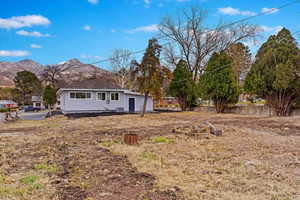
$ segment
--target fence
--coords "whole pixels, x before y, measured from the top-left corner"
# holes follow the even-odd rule
[[[250,115],[267,116],[274,116],[274,113],[270,107],[263,105],[241,105],[239,106],[234,106],[230,107],[225,110],[225,113],[230,113],[246,115]],[[195,109],[196,111],[209,112],[215,112],[215,108],[212,106],[200,106]],[[300,109],[294,109],[291,114],[293,116],[300,116]]]

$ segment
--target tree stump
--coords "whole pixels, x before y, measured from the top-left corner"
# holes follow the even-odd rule
[[[137,145],[138,143],[138,134],[135,134],[131,133],[129,134],[125,134],[124,137],[124,143],[128,145]]]
[[[216,136],[221,136],[222,134],[222,130],[218,129],[213,125],[209,122],[205,122],[209,127],[210,129],[210,133]]]

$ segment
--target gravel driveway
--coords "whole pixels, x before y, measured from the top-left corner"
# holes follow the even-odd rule
[[[41,120],[45,119],[46,116],[48,112],[46,111],[42,112],[24,112],[19,114],[19,116],[21,119],[28,120]]]

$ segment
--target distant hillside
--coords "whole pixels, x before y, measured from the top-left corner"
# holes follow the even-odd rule
[[[0,86],[13,86],[13,80],[17,72],[25,70],[30,71],[36,74],[37,74],[41,73],[43,69],[42,65],[39,64],[31,60],[21,60],[23,61],[15,62],[16,63],[8,62],[0,62]]]
[[[72,59],[68,61],[58,65],[63,69],[68,69],[63,72],[63,76],[64,82],[69,83],[75,81],[86,79],[97,76],[97,77],[111,74],[107,71],[93,65],[85,64],[81,63],[78,59]],[[30,60],[22,60],[18,62],[0,62],[0,86],[5,87],[10,87],[14,85],[13,80],[17,72],[26,70],[35,73],[39,78],[45,67],[37,62]]]

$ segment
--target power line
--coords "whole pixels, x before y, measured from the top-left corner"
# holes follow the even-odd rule
[[[276,11],[288,7],[297,3],[300,3],[300,0],[296,0],[284,4],[276,8],[271,9],[267,11],[256,14],[256,15],[244,18],[231,23],[223,25],[224,26],[218,27],[221,29],[232,26],[236,24],[244,22],[258,17],[273,13],[276,9]],[[111,58],[107,58],[107,59],[100,60],[92,63],[88,63],[88,64],[93,65],[101,63],[108,62],[112,60]],[[145,50],[138,50],[133,52],[129,55],[131,55],[139,54],[145,52]],[[161,39],[159,40],[166,38],[166,36],[158,38]],[[164,46],[171,43],[167,43],[160,46]],[[121,55],[120,57],[122,57]]]
[[[218,72],[223,69],[231,65],[232,65],[232,63],[228,63],[228,64],[221,66],[211,71],[203,71],[203,74],[209,74]],[[290,34],[292,35],[296,35],[294,34],[300,33],[300,30],[296,31],[295,31]],[[187,80],[189,79],[184,79],[175,81],[175,82],[179,83],[177,82],[182,82]]]
[[[108,62],[112,60],[112,58],[109,58],[102,60],[91,63],[88,64],[92,65],[97,64],[105,62]],[[145,52],[147,50],[143,49],[145,50],[141,50],[135,51],[129,54],[132,55],[133,55]],[[293,32],[292,35],[299,33],[300,33],[300,30]],[[160,46],[165,46],[171,43],[172,42],[168,42],[168,43],[163,44]],[[118,59],[119,57],[123,57],[126,55],[122,56],[123,55],[119,56],[118,55]],[[300,0],[297,0],[299,1],[300,1]]]
[[[258,14],[248,17],[241,19],[235,22],[230,23],[224,26],[230,26],[234,25],[238,23],[244,22],[255,18],[258,17],[269,14],[271,14],[275,11],[278,11],[284,8],[288,7],[297,3],[300,3],[300,0],[294,0],[296,1],[292,1],[284,4],[276,8],[273,8],[267,11],[258,13]]]
[[[141,50],[135,51],[129,54],[122,56],[123,55],[116,57],[118,58],[123,57],[129,55],[133,55],[145,52],[147,50],[143,49],[145,50]],[[94,62],[95,63],[90,63],[91,65],[100,63],[105,62],[111,61],[112,59],[113,58],[108,58],[103,60],[102,60]],[[165,46],[171,43],[169,42],[161,45],[161,46]]]

